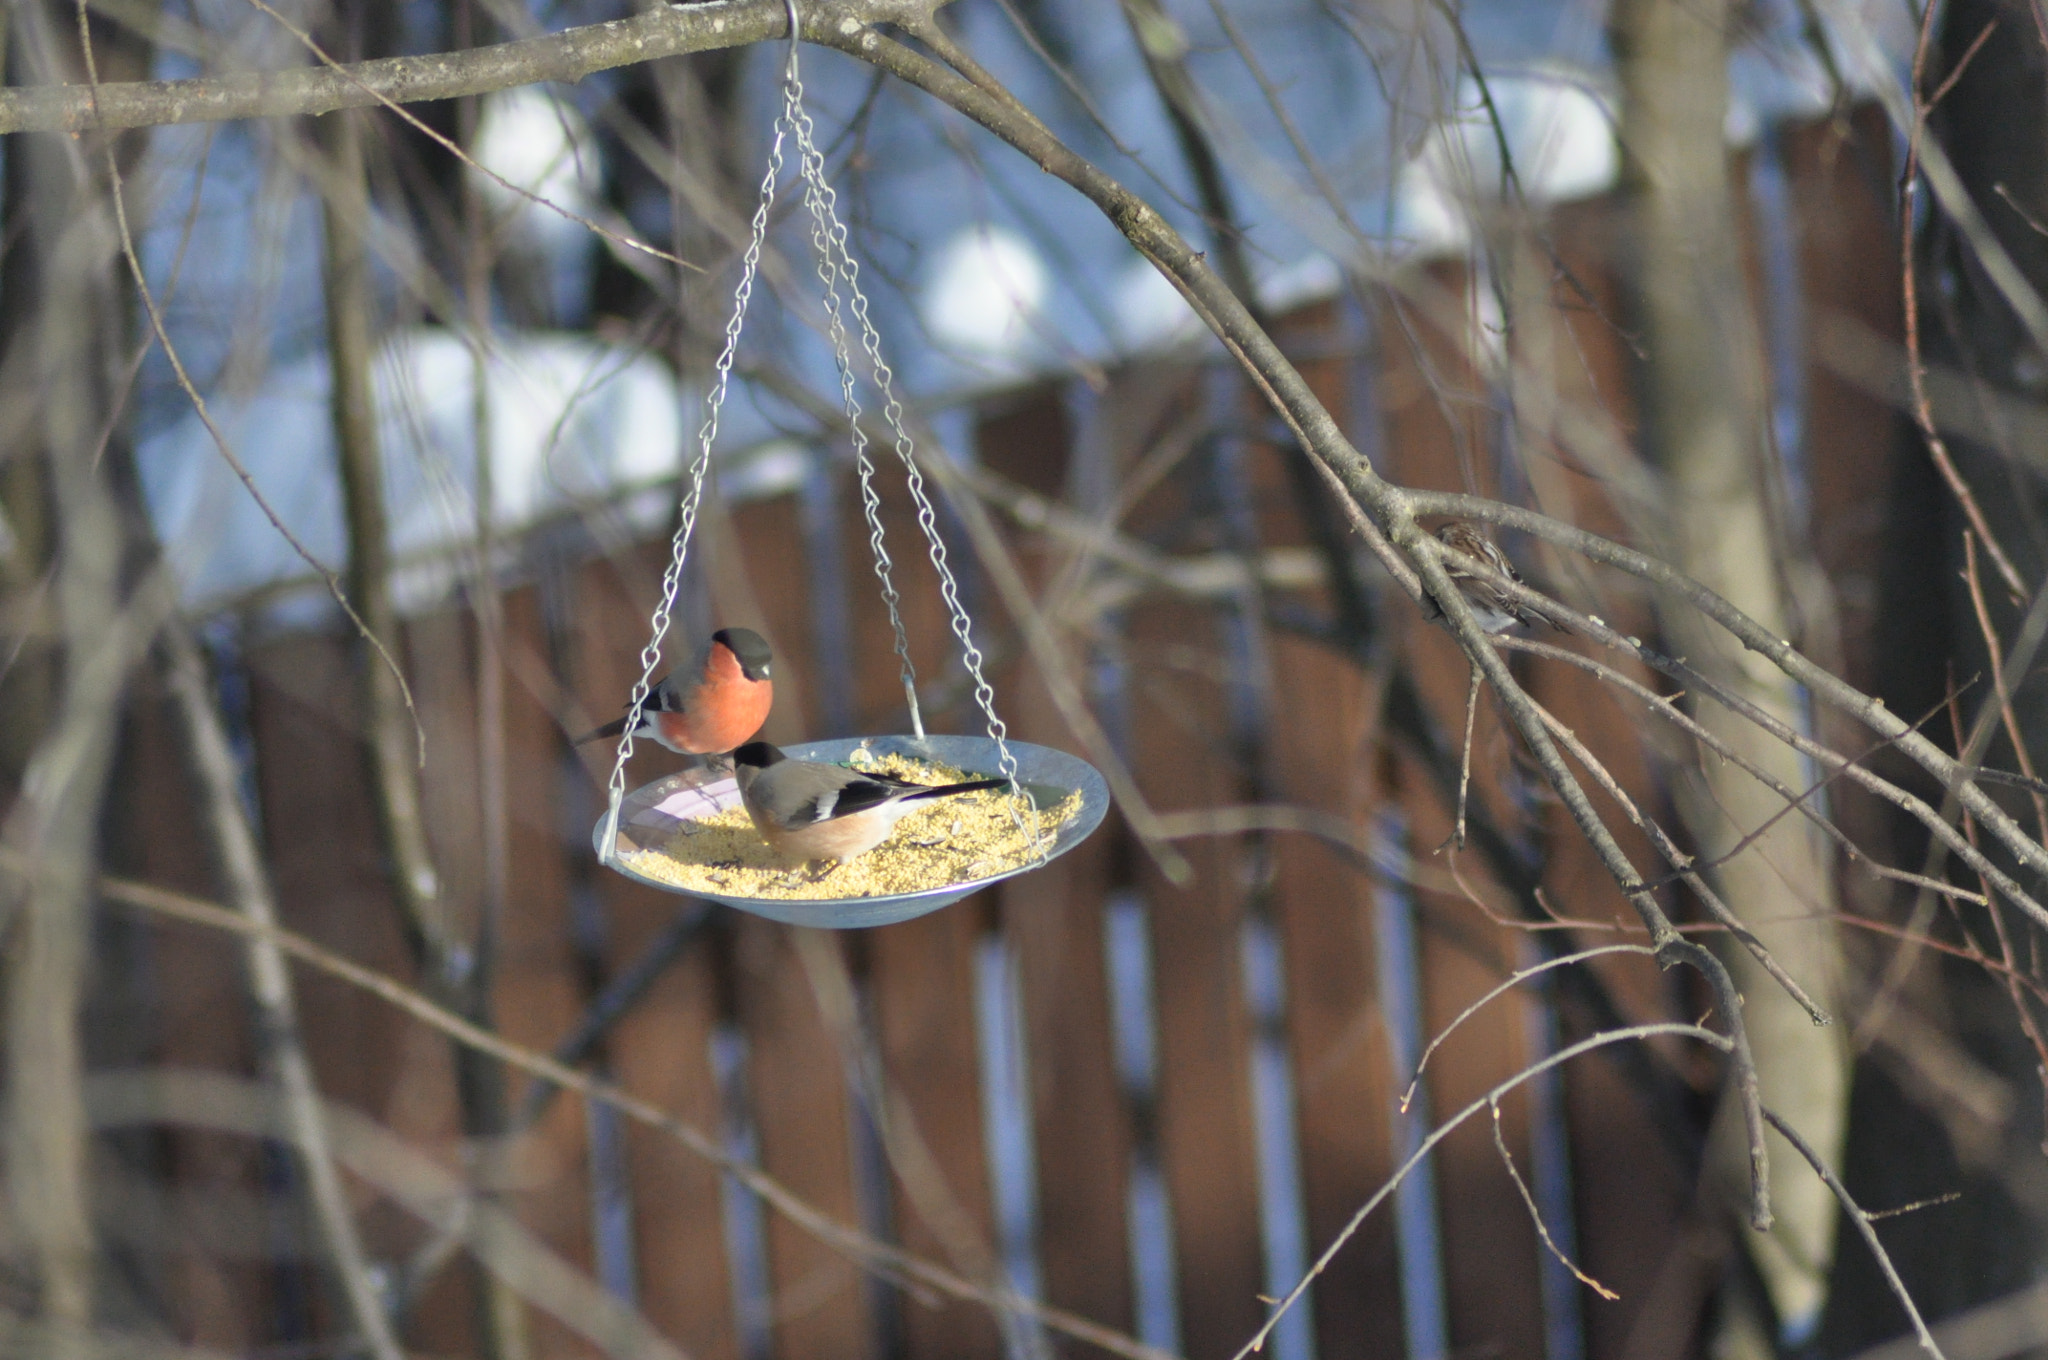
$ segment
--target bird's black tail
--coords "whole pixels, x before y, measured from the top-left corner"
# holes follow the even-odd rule
[[[1010,780],[1000,778],[994,778],[964,782],[950,785],[927,788],[905,796],[901,801],[905,802],[916,801],[989,789],[1008,787]]]
[[[575,739],[573,744],[579,745],[598,740],[618,737],[625,730],[626,718],[622,717]]]

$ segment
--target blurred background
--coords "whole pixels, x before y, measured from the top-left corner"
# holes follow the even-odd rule
[[[591,853],[613,752],[570,739],[619,713],[640,670],[691,460],[710,458],[662,669],[722,625],[759,629],[777,652],[774,742],[904,732],[910,722],[870,539],[883,533],[928,726],[974,734],[984,723],[870,366],[853,365],[877,504],[868,515],[790,141],[715,437],[700,430],[785,92],[780,40],[415,105],[0,141],[0,909],[5,909],[0,1351],[42,1356],[880,1357],[1238,1355],[1314,1266],[1314,1282],[1261,1343],[1280,1360],[1912,1355],[1909,1317],[1858,1230],[1794,1150],[1772,1135],[1773,1229],[1747,1226],[1747,1149],[1714,1051],[1673,1035],[1602,1041],[1627,1026],[1721,1022],[1701,980],[1648,958],[1647,933],[1488,691],[1467,715],[1467,657],[1393,582],[1291,431],[1164,275],[1084,198],[945,103],[837,50],[802,48],[803,98],[965,610],[1011,736],[1083,754],[1119,794],[1104,830],[1064,858],[918,921],[848,933],[804,931],[628,883]],[[1497,497],[1636,546],[1705,584],[1945,748],[2020,778],[1986,787],[2033,838],[2048,834],[2033,758],[2048,722],[2035,656],[2048,630],[2048,16],[2021,0],[1467,0],[956,0],[890,37],[997,84],[1202,250],[1377,471],[1398,485]],[[1706,678],[1688,685],[1589,634],[1524,629],[1501,643],[1657,901],[1735,970],[1765,1101],[1836,1169],[1952,1360],[2048,1354],[2043,928],[2034,875],[1898,747],[1709,631],[1676,595],[1519,533],[1499,542],[1531,583]],[[5,11],[9,86],[176,80],[482,47],[629,17],[612,0],[18,0]],[[1713,920],[1714,892],[1835,1023],[1821,1028]],[[393,982],[386,995],[278,952],[270,923]],[[647,1103],[635,1111],[542,1081],[525,1055],[548,1054]],[[848,1],[825,17],[894,22],[920,9]],[[642,743],[627,788],[678,768]]]

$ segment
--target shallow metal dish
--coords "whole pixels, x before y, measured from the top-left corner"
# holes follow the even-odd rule
[[[665,891],[719,902],[773,920],[821,928],[854,928],[888,924],[926,914],[1000,880],[1034,869],[1072,848],[1099,827],[1110,801],[1102,775],[1079,757],[1051,748],[1011,740],[1008,744],[1023,785],[1047,790],[1051,802],[1078,791],[1083,798],[1079,814],[1060,829],[1045,856],[1037,862],[987,877],[906,894],[810,900],[766,899],[690,891],[638,874],[621,861],[609,866],[632,880]],[[627,794],[621,806],[617,845],[621,854],[645,850],[665,841],[676,826],[689,819],[693,801],[709,812],[738,805],[737,786],[729,775],[716,779],[700,768],[665,777]],[[996,743],[984,736],[890,736],[813,742],[782,748],[791,759],[841,763],[863,744],[876,755],[899,754],[942,763],[978,776],[1000,774]],[[601,855],[605,818],[600,817],[593,831],[593,845]]]

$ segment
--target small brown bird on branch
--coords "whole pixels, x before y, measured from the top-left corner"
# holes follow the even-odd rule
[[[1533,603],[1516,598],[1497,581],[1474,573],[1453,556],[1444,558],[1445,569],[1473,611],[1481,629],[1488,634],[1503,633],[1518,625],[1532,625],[1538,622],[1566,632],[1564,624]],[[1459,555],[1474,560],[1508,582],[1521,584],[1522,578],[1496,544],[1472,521],[1455,519],[1436,530],[1439,541]],[[1442,611],[1434,599],[1425,598],[1425,616],[1432,620],[1442,617]]]

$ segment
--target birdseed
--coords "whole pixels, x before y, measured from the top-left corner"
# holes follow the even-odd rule
[[[623,864],[637,874],[688,892],[778,900],[826,900],[888,896],[960,885],[994,877],[1028,865],[1049,849],[1059,829],[1081,811],[1078,791],[1053,804],[1034,807],[1032,797],[991,788],[929,801],[902,818],[884,843],[814,879],[802,863],[779,855],[759,836],[743,805],[685,822],[659,846],[622,855]],[[984,776],[896,754],[877,755],[862,749],[845,764],[864,773],[880,773],[923,785],[942,785]]]

